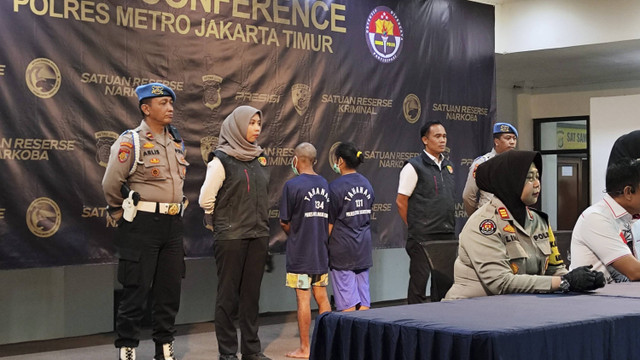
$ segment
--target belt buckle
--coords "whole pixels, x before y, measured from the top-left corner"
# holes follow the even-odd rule
[[[167,212],[170,215],[174,215],[178,214],[180,210],[179,205],[180,204],[174,203],[170,203]]]

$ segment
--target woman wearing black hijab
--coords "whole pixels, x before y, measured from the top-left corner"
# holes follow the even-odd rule
[[[618,161],[623,158],[627,158],[634,159],[640,158],[640,130],[635,130],[619,137],[615,142],[610,153],[607,167]]]
[[[459,236],[459,253],[454,266],[455,283],[446,295],[445,300],[512,293],[543,293],[557,291],[580,291],[591,290],[604,286],[604,277],[602,273],[589,270],[589,267],[581,267],[568,273],[556,247],[552,231],[549,226],[546,214],[527,207],[536,203],[540,192],[540,178],[542,170],[542,161],[539,152],[513,150],[494,157],[479,166],[476,172],[476,181],[480,189],[495,194],[494,198],[475,212],[468,220]]]

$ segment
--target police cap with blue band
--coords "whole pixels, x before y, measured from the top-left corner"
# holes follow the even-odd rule
[[[499,122],[494,124],[493,129],[493,134],[495,135],[505,133],[511,133],[515,134],[516,137],[518,137],[518,133],[515,127],[511,124],[502,122]]]
[[[149,83],[147,84],[141,85],[136,88],[135,91],[138,97],[139,101],[141,101],[147,98],[159,97],[166,96],[170,96],[174,102],[176,100],[176,96],[173,90],[169,87],[161,83]]]

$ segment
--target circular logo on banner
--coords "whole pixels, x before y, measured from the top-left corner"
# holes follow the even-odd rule
[[[61,211],[57,204],[52,200],[46,197],[42,197],[34,200],[27,209],[26,216],[26,222],[29,229],[36,236],[44,238],[49,237],[56,233],[60,226],[61,222]]]
[[[331,168],[333,168],[333,164],[335,163],[336,159],[335,152],[339,144],[340,146],[341,142],[336,142],[330,147],[328,159],[330,167]]]
[[[421,106],[419,98],[414,94],[410,94],[405,97],[403,104],[403,111],[405,118],[408,122],[412,124],[416,122],[419,118],[421,114]]]
[[[365,34],[367,43],[371,54],[379,61],[385,63],[389,63],[395,60],[401,52],[403,40],[403,29],[397,16],[391,9],[385,6],[377,6],[369,15],[366,24]]]
[[[59,89],[61,84],[61,76],[58,66],[52,61],[45,58],[36,58],[27,67],[25,75],[25,80],[30,91],[35,95],[41,98],[49,98],[55,95]]]

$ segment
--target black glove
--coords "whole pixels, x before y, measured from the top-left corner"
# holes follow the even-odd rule
[[[596,289],[604,286],[604,276],[602,273],[595,271],[591,271],[592,265],[582,266],[575,269],[566,274],[561,278],[565,279],[569,283],[571,291],[582,292]]]
[[[604,287],[606,283],[605,277],[603,272],[599,271],[594,271],[596,272],[596,276],[595,283],[596,289]]]
[[[203,226],[207,229],[211,231],[215,230],[214,229],[213,220],[213,214],[209,214],[205,213],[203,219]]]

